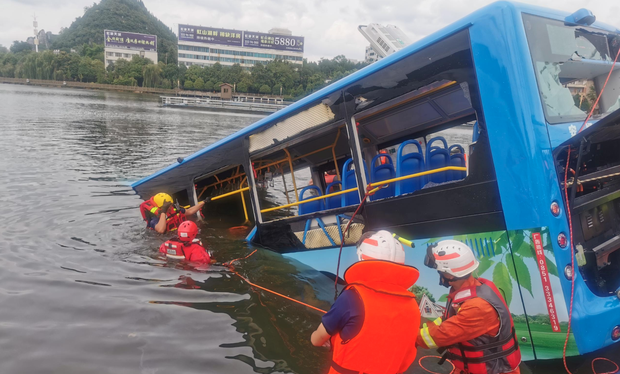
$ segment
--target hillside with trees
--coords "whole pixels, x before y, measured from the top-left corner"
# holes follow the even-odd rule
[[[28,43],[15,41],[9,50],[0,47],[0,77],[89,82],[119,85],[191,90],[199,92],[219,91],[220,83],[233,83],[236,92],[247,93],[282,95],[288,100],[295,100],[307,95],[365,66],[364,63],[353,62],[343,56],[312,62],[304,60],[302,65],[279,60],[258,64],[247,70],[238,64],[228,67],[218,63],[204,67],[193,65],[188,68],[184,65],[177,66],[177,40],[175,34],[147,10],[141,0],[102,0],[99,4],[87,8],[83,16],[78,18],[56,38],[52,47],[56,51],[46,50],[35,54]],[[158,62],[134,55],[130,60],[120,59],[105,68],[103,39],[105,29],[154,34],[158,36]]]
[[[141,0],[101,0],[101,2],[85,8],[84,16],[78,18],[54,40],[52,48],[68,51],[72,48],[77,48],[87,44],[104,44],[104,29],[157,35],[158,58],[165,63],[177,63],[177,41],[176,36],[170,28],[149,12]]]

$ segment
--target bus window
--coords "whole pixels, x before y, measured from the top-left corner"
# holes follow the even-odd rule
[[[591,109],[607,77],[620,45],[620,35],[582,26],[568,26],[562,22],[531,15],[524,14],[523,19],[545,114],[549,124],[584,120]],[[620,65],[617,65],[599,102],[592,118],[597,119],[620,108]]]

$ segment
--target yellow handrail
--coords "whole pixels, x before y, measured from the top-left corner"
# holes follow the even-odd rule
[[[431,170],[414,174],[385,180],[379,182],[369,183],[368,186],[379,186],[399,181],[417,177],[422,176],[433,174],[445,171],[467,171],[467,167],[462,167],[448,166],[450,167],[445,167]]]
[[[244,188],[220,195],[216,196],[211,198],[212,202],[214,200],[216,200],[239,193],[250,190],[249,189],[249,187],[244,187]]]
[[[329,197],[340,195],[346,193],[347,193],[359,190],[355,187],[353,188],[336,192],[326,195],[324,195],[308,199],[301,201],[280,206],[269,208],[268,208],[261,210],[261,213],[277,210],[299,205],[310,202],[315,201]]]
[[[369,187],[376,187],[375,190],[377,190],[379,186],[399,181],[413,178],[437,173],[447,171],[467,171],[467,167],[459,167],[451,166],[431,170],[400,177],[390,179],[378,182],[368,184]],[[359,189],[356,187],[353,188],[336,192],[316,197],[293,203],[275,207],[264,209],[259,212],[263,213],[286,208],[299,205],[310,202],[355,191]]]

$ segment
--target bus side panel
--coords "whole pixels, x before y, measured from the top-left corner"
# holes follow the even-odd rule
[[[518,339],[523,340],[523,336],[519,335],[519,331],[524,331],[529,326],[531,340],[533,344],[537,359],[546,359],[561,358],[568,325],[568,313],[564,300],[558,271],[548,228],[520,230],[512,230],[508,232],[512,254],[511,258],[507,256],[505,261],[510,279],[518,285],[525,309],[521,315],[511,308]],[[567,349],[567,356],[579,354],[573,334],[571,332]]]

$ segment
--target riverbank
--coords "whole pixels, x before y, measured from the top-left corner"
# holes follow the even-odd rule
[[[11,84],[63,88],[72,88],[96,90],[102,90],[139,93],[160,94],[171,96],[196,97],[214,99],[221,99],[221,94],[218,92],[206,92],[177,89],[171,89],[131,86],[104,84],[69,81],[43,80],[35,79],[13,78],[0,77],[0,84]],[[266,102],[273,101],[277,101],[281,102],[284,99],[280,96],[272,95],[240,94],[235,94],[235,96],[250,96],[263,98]]]

